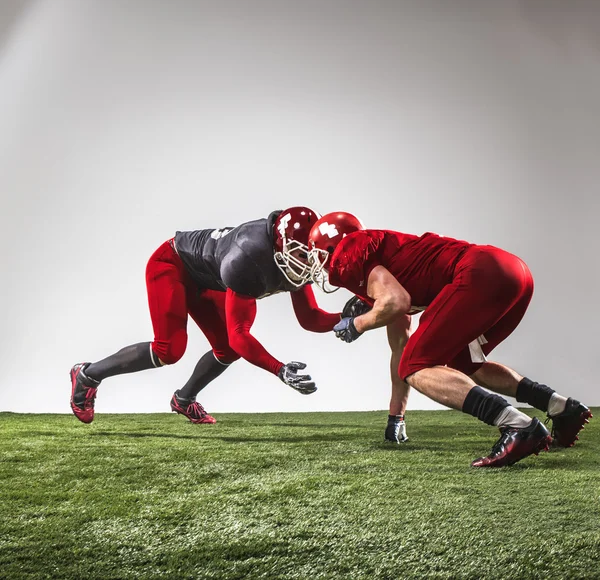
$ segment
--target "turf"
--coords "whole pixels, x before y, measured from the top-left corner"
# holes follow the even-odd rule
[[[215,425],[193,425],[178,415],[100,415],[87,427],[71,416],[0,414],[0,578],[228,578],[353,579],[395,578],[600,578],[600,420],[594,418],[574,448],[548,452],[500,470],[471,469],[469,461],[488,452],[496,438],[496,431],[458,412],[415,412],[408,414],[409,442],[398,447],[381,443],[386,413],[222,414]]]

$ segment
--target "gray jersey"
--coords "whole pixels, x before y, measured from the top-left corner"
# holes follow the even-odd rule
[[[198,287],[223,291],[230,288],[237,293],[259,298],[283,291],[292,291],[298,289],[288,282],[274,261],[273,225],[280,212],[274,212],[267,218],[247,222],[235,227],[180,232],[176,231],[175,240],[176,249],[190,275]]]

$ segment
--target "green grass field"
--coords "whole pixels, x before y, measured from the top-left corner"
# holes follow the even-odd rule
[[[600,419],[593,419],[574,449],[547,452],[500,470],[471,469],[469,461],[489,451],[498,432],[458,412],[409,412],[409,443],[392,448],[381,442],[387,413],[221,414],[216,425],[192,425],[179,415],[98,415],[91,426],[82,425],[73,416],[0,414],[0,578],[268,578],[312,579],[437,578],[600,578]]]

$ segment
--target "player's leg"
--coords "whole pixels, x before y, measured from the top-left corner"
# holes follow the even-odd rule
[[[187,275],[181,261],[168,242],[164,242],[149,259],[146,270],[146,281],[149,307],[154,333],[154,341],[139,343],[127,346],[106,358],[94,363],[81,363],[74,366],[70,372],[72,386],[71,407],[74,413],[82,422],[90,423],[94,416],[94,404],[99,384],[108,377],[159,367],[165,364],[172,364],[178,361],[184,353],[187,345],[187,312],[185,283]]]
[[[190,315],[208,339],[213,348],[201,357],[185,385],[174,393],[171,402],[171,409],[185,416],[193,423],[216,423],[215,419],[205,411],[204,407],[196,401],[197,395],[211,382],[223,373],[231,363],[240,358],[229,346],[225,315],[225,293],[209,290],[205,290],[199,293],[191,288],[188,294],[188,310]]]
[[[441,404],[470,414],[487,423],[501,428],[503,433],[490,456],[474,461],[473,466],[498,466],[511,464],[546,447],[551,439],[549,433],[537,419],[533,420],[512,406],[500,396],[487,392],[461,371],[445,366],[469,345],[497,323],[517,302],[527,282],[527,277],[516,257],[511,258],[483,248],[474,248],[467,253],[459,265],[454,281],[444,289],[422,315],[418,329],[408,342],[400,364],[400,375],[408,384]]]
[[[580,432],[593,416],[589,408],[579,401],[570,397],[565,397],[546,385],[538,383],[497,362],[488,361],[471,376],[478,384],[498,393],[514,397],[519,402],[526,403],[537,409],[546,412],[548,420],[552,420],[552,429],[553,445],[559,447],[572,447],[579,438]]]
[[[448,365],[468,375],[479,385],[504,395],[515,397],[518,385],[523,377],[513,370],[501,364],[487,361],[486,357],[495,347],[506,339],[517,327],[525,315],[533,294],[534,285],[532,276],[526,264],[517,257],[499,250],[495,249],[499,260],[511,260],[521,267],[523,280],[519,295],[513,304],[496,323],[485,332],[482,343],[474,345],[480,350],[480,355],[476,361],[473,355],[472,347],[463,349]]]
[[[449,362],[448,366],[469,375],[476,384],[503,395],[515,397],[518,385],[523,377],[508,367],[492,362],[487,361],[486,356],[499,344],[503,341],[516,329],[526,312],[533,293],[533,279],[530,272],[525,263],[515,256],[501,252],[497,259],[502,260],[506,259],[519,262],[523,273],[520,293],[514,303],[494,325],[489,328],[481,338],[483,338],[482,344],[475,342],[464,348]]]
[[[387,326],[388,341],[391,351],[390,369],[391,373],[391,395],[388,418],[383,441],[394,443],[406,442],[408,438],[406,428],[405,416],[410,387],[398,374],[398,370],[403,351],[410,334],[411,322],[411,315],[405,315]]]
[[[467,349],[448,365],[467,373],[479,385],[500,394],[516,398],[518,402],[524,402],[546,413],[553,422],[552,436],[555,445],[563,447],[571,447],[578,438],[578,434],[592,416],[590,410],[577,400],[564,397],[546,385],[535,382],[504,365],[491,361],[476,364],[469,360]],[[524,316],[532,297],[534,284],[531,274],[525,263],[521,261],[525,280],[520,297],[509,311],[491,328],[485,334],[486,343],[482,345],[482,352],[487,355],[517,328]]]

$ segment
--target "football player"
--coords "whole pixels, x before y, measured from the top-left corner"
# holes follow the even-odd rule
[[[591,411],[577,400],[563,397],[546,385],[535,382],[504,365],[487,360],[486,356],[513,332],[525,314],[533,293],[533,279],[528,267],[520,258],[496,247],[478,245],[430,233],[420,236],[387,230],[365,229],[356,217],[343,211],[324,215],[313,227],[309,236],[309,258],[313,279],[325,289],[326,284],[346,288],[373,306],[370,311],[355,317],[345,317],[334,328],[337,337],[350,343],[369,330],[388,325],[397,318],[415,310],[423,310],[418,328],[408,339],[398,367],[398,376],[415,389],[441,404],[471,414],[483,422],[500,427],[501,435],[488,456],[472,461],[474,467],[498,467],[511,464],[547,448],[552,441],[558,446],[571,447],[578,438],[578,434],[592,416]],[[552,423],[552,436],[537,418],[532,419],[511,405],[501,396],[489,392],[482,387],[517,399],[545,412]]]
[[[215,423],[215,419],[195,400],[198,393],[221,374],[235,361],[241,358],[275,375],[287,385],[305,396],[318,390],[310,375],[303,374],[306,364],[294,361],[285,364],[270,354],[250,332],[256,315],[256,300],[281,292],[290,292],[293,308],[299,323],[304,329],[315,332],[329,332],[341,318],[340,313],[328,313],[318,308],[310,282],[310,273],[307,263],[307,244],[309,231],[319,217],[314,211],[305,207],[293,207],[283,211],[272,212],[267,218],[247,222],[235,227],[176,232],[175,236],[162,244],[150,257],[146,271],[147,293],[155,340],[129,345],[101,361],[78,363],[71,370],[71,408],[76,417],[84,423],[92,423],[98,386],[109,377],[174,364],[184,355],[187,343],[187,320],[189,315],[205,335],[212,348],[201,357],[187,383],[173,394],[170,404],[172,410],[185,416],[193,423]]]

